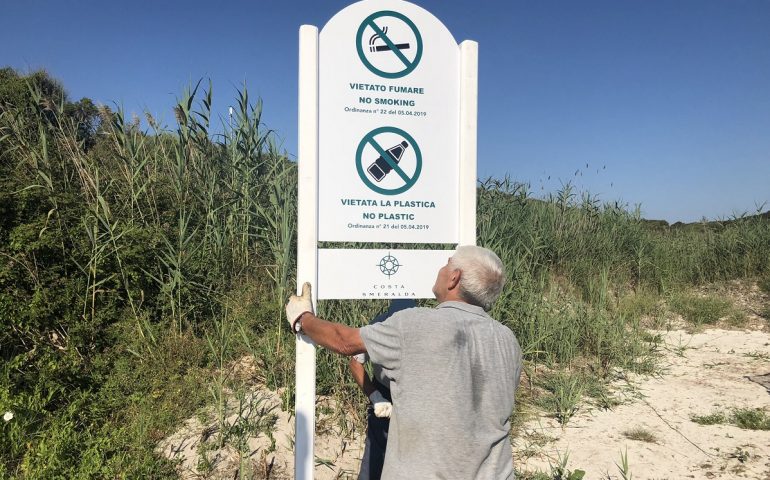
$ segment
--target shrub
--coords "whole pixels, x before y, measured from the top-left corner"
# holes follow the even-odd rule
[[[651,432],[647,430],[642,427],[636,427],[629,430],[624,431],[623,434],[627,439],[649,443],[657,443],[657,437]]]
[[[770,416],[765,409],[759,408],[741,408],[733,410],[733,421],[739,428],[754,430],[770,430]]]
[[[692,421],[701,425],[710,425],[723,424],[728,421],[728,417],[724,413],[720,412],[714,412],[707,415],[699,416],[695,415],[690,417]]]
[[[672,309],[686,320],[696,326],[707,325],[713,325],[730,313],[732,309],[731,303],[725,300],[713,297],[702,297],[694,295],[680,294],[671,298],[669,302]]]

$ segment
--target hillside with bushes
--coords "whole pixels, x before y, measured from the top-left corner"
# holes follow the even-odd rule
[[[203,406],[212,406],[224,423],[228,393],[241,391],[245,381],[233,373],[232,364],[247,355],[255,360],[252,381],[281,392],[283,409],[291,409],[294,374],[294,337],[285,327],[283,304],[295,285],[296,165],[279,147],[261,119],[261,101],[252,98],[245,87],[236,92],[232,122],[221,126],[212,116],[213,85],[202,81],[182,93],[173,107],[176,125],[161,125],[148,113],[142,123],[119,108],[96,105],[88,98],[72,101],[61,83],[42,71],[23,74],[7,68],[0,70],[0,411],[13,417],[0,423],[0,478],[177,478],[174,465],[154,451],[158,442]],[[767,214],[681,227],[650,223],[623,204],[608,202],[567,186],[550,197],[533,199],[527,185],[508,179],[487,179],[478,184],[478,243],[496,251],[507,267],[508,283],[491,314],[517,333],[531,373],[541,364],[553,370],[587,375],[600,386],[614,368],[641,373],[654,371],[655,346],[645,329],[657,299],[688,299],[684,292],[695,286],[738,278],[770,283],[770,220]],[[364,402],[349,376],[344,358],[318,352],[318,393],[337,400],[339,422],[359,421]],[[319,315],[360,326],[386,306],[380,301],[323,301]],[[222,423],[216,441],[223,444],[243,435]],[[246,434],[264,431],[265,425],[246,425]]]

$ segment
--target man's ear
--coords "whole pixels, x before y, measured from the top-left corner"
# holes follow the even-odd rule
[[[458,287],[461,277],[462,273],[460,269],[455,269],[450,275],[448,281],[447,290],[453,290]]]

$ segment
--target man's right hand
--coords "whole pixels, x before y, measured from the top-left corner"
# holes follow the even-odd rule
[[[310,283],[306,282],[303,285],[302,294],[301,296],[293,295],[290,298],[285,308],[287,319],[292,329],[294,328],[295,321],[305,312],[314,313],[313,308],[311,294],[311,287]]]
[[[376,417],[383,418],[389,418],[391,415],[393,406],[379,391],[375,390],[369,397],[369,398],[372,403],[374,411]]]

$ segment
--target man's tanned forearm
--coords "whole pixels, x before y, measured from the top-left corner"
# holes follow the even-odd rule
[[[303,333],[311,338],[316,344],[324,347],[337,353],[348,356],[365,352],[366,349],[358,329],[341,324],[327,321],[315,316],[314,314],[308,312],[301,315],[301,323]]]

